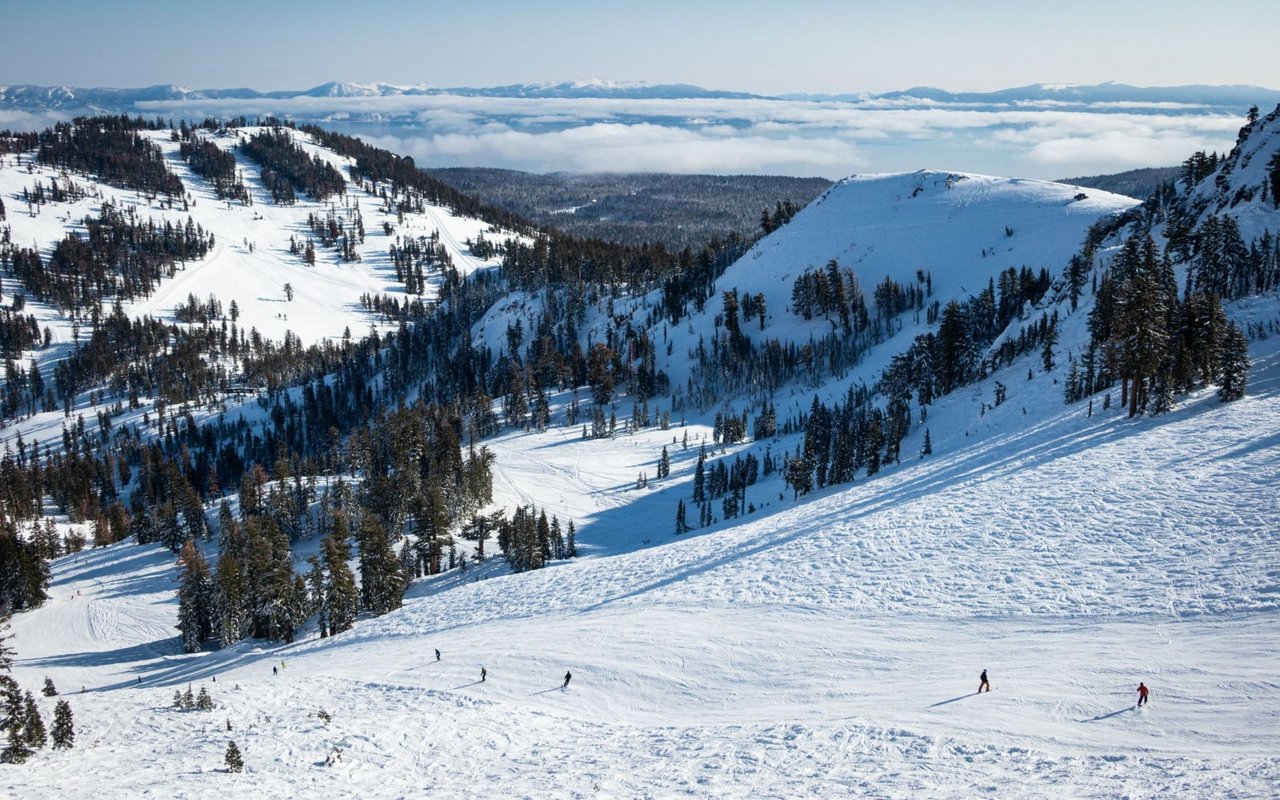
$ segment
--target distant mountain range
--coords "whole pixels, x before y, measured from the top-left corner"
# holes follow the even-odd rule
[[[922,101],[943,104],[1009,105],[1014,104],[1178,104],[1221,107],[1247,107],[1252,104],[1269,105],[1280,101],[1280,91],[1254,85],[1192,85],[1157,87],[1144,87],[1108,82],[1099,84],[1052,84],[1042,83],[988,92],[952,92],[932,87],[918,87],[876,94],[787,94],[784,99],[861,102],[873,100]]]
[[[194,89],[168,84],[139,88],[86,88],[62,86],[0,85],[0,107],[33,110],[112,112],[139,110],[140,103],[160,101],[371,97],[443,95],[506,98],[705,99],[750,99],[863,103],[889,101],[908,105],[915,101],[926,104],[1029,105],[1163,104],[1244,109],[1255,103],[1266,105],[1280,102],[1280,91],[1251,85],[1140,87],[1117,83],[1087,85],[1037,84],[989,92],[951,92],[929,86],[881,93],[841,93],[831,94],[795,93],[774,96],[703,88],[696,85],[590,80],[515,84],[491,87],[437,87],[425,84],[406,86],[383,83],[329,82],[304,90],[261,91],[249,88]]]
[[[753,99],[763,97],[749,93],[712,90],[686,84],[655,84],[593,80],[552,83],[530,83],[491,87],[436,87],[424,84],[409,86],[380,83],[329,82],[304,90],[287,90],[264,92],[249,88],[194,89],[168,84],[139,88],[90,88],[25,85],[0,86],[0,106],[30,110],[73,110],[112,111],[133,110],[139,103],[159,101],[169,102],[191,100],[326,98],[453,95],[458,96],[520,98],[707,99]]]

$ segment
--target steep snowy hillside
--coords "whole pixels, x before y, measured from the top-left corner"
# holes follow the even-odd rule
[[[1187,200],[1199,223],[1210,215],[1229,215],[1236,218],[1245,240],[1260,235],[1266,230],[1276,231],[1275,215],[1280,203],[1280,105],[1275,110],[1248,124],[1240,132],[1237,145],[1213,174],[1200,181],[1190,189]]]
[[[184,225],[189,218],[217,239],[209,256],[183,264],[181,271],[146,299],[127,304],[126,312],[173,321],[175,307],[193,295],[202,302],[212,295],[221,301],[225,312],[235,301],[241,329],[256,328],[263,337],[279,341],[289,330],[305,344],[341,338],[346,330],[359,339],[372,327],[389,327],[379,315],[361,306],[361,295],[407,297],[388,252],[397,241],[438,235],[439,242],[462,274],[498,263],[498,258],[477,259],[464,244],[484,234],[497,243],[515,234],[491,231],[489,224],[431,204],[400,214],[379,194],[389,188],[349,182],[346,193],[320,202],[304,195],[287,205],[275,204],[261,180],[259,166],[238,147],[267,128],[243,127],[222,133],[198,132],[196,136],[233,154],[251,200],[247,203],[219,200],[212,186],[182,159],[169,131],[144,132],[162,149],[168,168],[182,180],[187,192],[185,207],[159,199],[151,200],[92,178],[41,165],[32,152],[0,158],[0,194],[10,212],[5,220],[15,244],[34,246],[46,256],[69,233],[85,234],[83,221],[108,201],[145,219]],[[300,252],[290,252],[291,238],[300,246],[319,237],[308,225],[308,217],[326,218],[332,214],[348,226],[361,219],[366,236],[353,248],[359,259],[344,261],[334,249],[317,244],[315,264],[307,264]],[[355,160],[318,147],[305,132],[284,129],[307,153],[322,158],[345,175]],[[30,203],[23,200],[33,191],[56,184],[77,186],[85,196],[65,202]],[[67,317],[33,302],[41,327],[50,326],[58,341],[70,341],[72,325]],[[6,276],[9,295],[22,290]],[[286,296],[285,283],[293,288],[292,298]],[[434,297],[430,287],[423,299]]]
[[[1089,227],[1101,217],[1138,205],[1132,198],[1052,182],[928,171],[914,173],[855,176],[839,183],[800,212],[793,220],[759,243],[717,281],[716,290],[763,294],[770,313],[763,329],[744,324],[743,333],[756,340],[772,338],[800,342],[833,330],[834,321],[807,321],[792,307],[794,281],[803,273],[821,270],[831,261],[852,269],[875,316],[874,289],[887,278],[902,286],[915,286],[923,274],[930,282],[925,304],[962,300],[978,293],[1008,268],[1048,269],[1053,276],[1060,274],[1071,254],[1078,250]],[[896,318],[886,341],[875,348],[881,358],[860,369],[869,384],[890,356],[902,351],[913,336],[930,326],[923,314]],[[715,327],[711,319],[722,310],[713,299],[704,315],[692,317],[686,327],[699,335]]]

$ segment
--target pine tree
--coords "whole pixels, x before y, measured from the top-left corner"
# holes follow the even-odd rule
[[[202,711],[212,711],[214,707],[213,701],[206,688],[202,686],[197,695],[195,703],[195,709]]]
[[[929,430],[930,429],[926,428],[921,453],[921,458],[928,455],[931,455],[933,452]]]
[[[207,566],[202,555],[192,540],[188,539],[184,545],[180,556],[179,621],[178,627],[184,648],[188,652],[198,652],[204,640],[210,638],[214,613],[214,593]]]
[[[242,772],[244,767],[241,752],[233,740],[230,740],[226,749],[224,758],[226,767],[229,772],[238,773]]]
[[[383,527],[373,514],[365,514],[360,526],[359,542],[360,546],[361,593],[363,605],[374,614],[380,615],[400,607],[406,585],[399,562]]]
[[[33,749],[42,749],[48,744],[46,730],[34,697],[29,691],[25,697],[25,743]]]
[[[62,749],[72,747],[74,743],[73,715],[69,704],[66,700],[59,700],[55,707],[54,720],[52,728],[52,743],[54,749]]]
[[[574,522],[569,520],[566,535],[566,554],[568,558],[573,558],[577,556],[576,543],[576,534]]]
[[[0,762],[4,763],[21,764],[32,754],[32,750],[25,740],[22,725],[14,725],[9,728],[6,747],[0,753]]]
[[[24,697],[18,685],[8,674],[0,676],[0,715],[0,730],[7,730],[7,741],[5,749],[0,752],[0,762],[9,763],[22,763],[32,754],[26,736],[27,711]]]
[[[679,499],[676,513],[675,534],[683,534],[688,530],[686,520],[686,508],[683,499]]]
[[[181,695],[181,706],[182,710],[187,711],[191,710],[195,708],[195,703],[194,694],[190,685],[189,684],[187,690]]]
[[[324,610],[330,634],[339,633],[348,629],[353,625],[358,611],[360,599],[354,576],[348,565],[350,554],[345,535],[345,523],[339,518],[341,538],[337,532],[325,538],[322,544],[326,577],[323,600]]]
[[[8,627],[9,617],[7,614],[0,617],[0,672],[9,672],[11,668],[13,655],[13,650],[7,645],[5,631]]]
[[[46,676],[42,692],[44,696],[49,697],[57,696],[58,693],[52,680],[47,676]]]
[[[1221,382],[1217,394],[1223,403],[1240,399],[1244,396],[1250,367],[1250,360],[1248,352],[1248,341],[1245,335],[1237,325],[1229,323],[1222,345],[1221,364]]]
[[[215,583],[215,596],[214,603],[216,618],[214,631],[223,647],[229,646],[241,640],[245,634],[247,616],[244,577],[239,563],[232,553],[224,549],[218,561]]]

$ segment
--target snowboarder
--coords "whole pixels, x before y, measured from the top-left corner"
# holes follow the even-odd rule
[[[567,671],[564,677],[564,681],[562,686],[562,690],[567,688],[572,677],[571,672]]]
[[[1146,687],[1144,682],[1140,682],[1137,690],[1139,697],[1137,705],[1139,707],[1147,704],[1149,691],[1148,687]]]
[[[980,676],[980,684],[978,693],[982,692],[984,688],[989,693],[991,689],[988,679],[987,672],[984,668]]]
[[[441,659],[441,653],[439,649],[435,649],[435,659],[438,663]]]
[[[481,677],[481,682],[485,682],[487,675],[487,670],[482,666],[480,673]]]

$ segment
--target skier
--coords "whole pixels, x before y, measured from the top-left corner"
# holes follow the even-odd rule
[[[480,673],[481,675],[481,682],[485,682],[487,675],[487,670],[482,666]]]
[[[567,671],[564,677],[564,681],[562,686],[562,690],[567,688],[572,677],[571,672]]]
[[[1144,682],[1140,682],[1137,691],[1139,695],[1137,706],[1142,706],[1147,704],[1149,691],[1148,687],[1146,687]]]
[[[991,689],[988,679],[987,672],[984,668],[980,676],[980,684],[978,693],[982,692],[984,688],[989,693]]]
[[[273,666],[273,676],[278,676],[278,669],[279,668],[274,665]]]
[[[441,653],[439,649],[435,649],[435,658],[437,662],[441,660]]]

